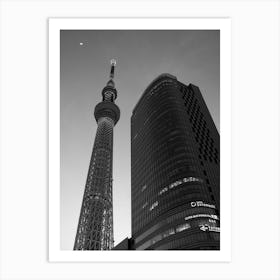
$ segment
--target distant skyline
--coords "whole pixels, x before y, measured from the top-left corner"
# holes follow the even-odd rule
[[[60,82],[61,90],[60,102],[61,106],[61,208],[61,250],[72,250],[74,242],[91,153],[97,126],[93,114],[95,105],[102,100],[101,91],[109,79],[110,61],[113,58],[117,60],[115,79],[118,96],[116,103],[121,111],[120,120],[114,130],[113,181],[113,201],[115,245],[131,234],[130,181],[130,118],[134,107],[146,88],[154,78],[163,73],[169,73],[176,76],[178,80],[186,84],[192,83],[199,87],[219,132],[220,76],[220,42],[218,30],[188,30],[156,31],[150,30],[146,31],[74,30],[61,31],[61,78]]]

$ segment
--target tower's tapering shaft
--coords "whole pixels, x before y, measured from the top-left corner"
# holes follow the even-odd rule
[[[81,211],[74,250],[107,250],[112,248],[113,244],[113,225],[112,192],[112,159],[113,137],[113,129],[114,123],[112,119],[104,117],[98,120],[98,126],[90,163]]]
[[[103,101],[96,105],[94,114],[98,125],[87,177],[76,237],[74,246],[74,250],[110,250],[113,246],[113,216],[112,193],[112,174],[113,152],[113,129],[119,118],[120,114],[119,108],[114,102],[117,96],[117,92],[115,88],[113,80],[110,80],[102,91]],[[114,71],[115,63],[110,62],[112,66],[111,71],[114,77]]]

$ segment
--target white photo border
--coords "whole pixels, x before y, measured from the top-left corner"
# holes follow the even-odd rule
[[[50,18],[49,21],[49,261],[54,262],[231,262],[231,20],[228,18],[81,18]],[[156,30],[220,30],[220,135],[221,139],[220,144],[221,153],[220,166],[221,172],[220,179],[221,187],[220,191],[221,199],[221,228],[220,239],[221,245],[219,251],[190,251],[186,250],[166,251],[69,251],[60,249],[60,128],[60,30],[68,30],[147,30],[151,29]]]

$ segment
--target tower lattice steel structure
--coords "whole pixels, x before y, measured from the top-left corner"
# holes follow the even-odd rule
[[[120,111],[118,107],[114,102],[117,97],[117,91],[113,80],[116,63],[115,59],[111,59],[111,67],[110,78],[107,84],[102,91],[103,100],[95,106],[94,115],[98,125],[96,136],[92,152],[81,209],[75,241],[74,250],[108,250],[112,249],[114,244],[113,235],[113,216],[112,193],[112,176],[113,142],[113,131],[114,125],[118,122],[120,115]]]

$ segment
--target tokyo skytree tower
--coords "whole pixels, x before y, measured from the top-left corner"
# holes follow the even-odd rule
[[[118,121],[120,116],[120,111],[118,107],[114,102],[117,97],[117,92],[114,81],[114,73],[117,60],[111,59],[111,69],[109,81],[102,91],[102,102],[98,103],[95,108],[94,115],[98,125],[90,162],[80,214],[74,247],[74,250],[108,250],[112,249],[114,245],[113,230],[113,216],[112,193],[112,174],[113,152],[113,128]]]

